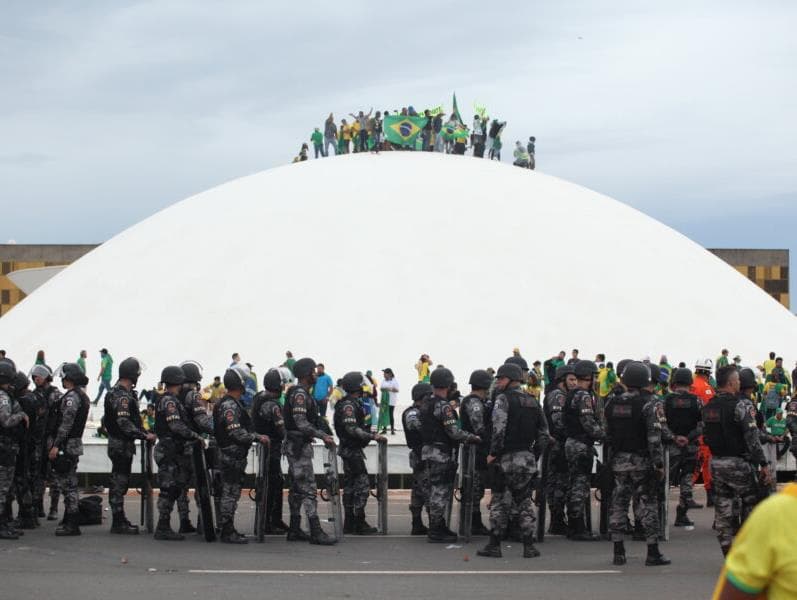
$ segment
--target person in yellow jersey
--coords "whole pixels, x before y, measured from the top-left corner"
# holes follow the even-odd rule
[[[415,363],[415,368],[418,374],[418,383],[429,383],[430,373],[430,369],[433,363],[430,359],[428,354],[421,354],[419,361]]]
[[[791,483],[779,493],[771,496],[757,506],[748,518],[734,540],[724,566],[717,582],[712,600],[751,600],[755,599],[784,600],[797,598],[797,544],[793,543],[797,536],[797,483]]]

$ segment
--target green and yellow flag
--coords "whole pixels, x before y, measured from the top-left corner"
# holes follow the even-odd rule
[[[414,147],[416,139],[428,121],[425,117],[415,117],[396,115],[390,115],[384,119],[384,127],[385,139],[389,142],[403,146],[409,146]]]

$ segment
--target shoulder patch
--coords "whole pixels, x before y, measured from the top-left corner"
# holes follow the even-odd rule
[[[350,416],[352,416],[354,411],[352,406],[349,404],[348,404],[344,407],[344,411],[345,415]]]
[[[303,406],[305,401],[304,397],[305,396],[301,394],[297,394],[294,398],[294,404],[299,406]]]
[[[227,411],[226,409],[224,416],[227,422],[233,422],[235,419],[234,411],[230,409],[228,409]]]
[[[449,418],[453,416],[453,410],[450,405],[446,403],[446,404],[443,405],[442,409],[442,413],[444,417]]]

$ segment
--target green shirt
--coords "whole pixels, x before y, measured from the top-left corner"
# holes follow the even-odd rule
[[[323,134],[319,131],[314,131],[311,136],[311,141],[315,144],[320,146],[323,142]]]
[[[110,381],[112,378],[112,372],[113,360],[110,354],[107,354],[101,358],[101,378],[106,381]]]
[[[84,374],[86,373],[86,363],[85,359],[81,356],[76,361],[78,365]]]
[[[787,427],[785,418],[778,419],[774,416],[767,419],[766,423],[766,427],[770,434],[774,436],[781,436],[785,435]]]

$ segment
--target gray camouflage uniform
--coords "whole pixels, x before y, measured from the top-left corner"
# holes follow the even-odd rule
[[[238,503],[240,498],[243,479],[246,467],[249,449],[259,436],[249,431],[250,423],[249,416],[240,401],[230,396],[225,396],[214,410],[214,414],[219,415],[216,425],[216,440],[219,445],[218,451],[220,466],[222,473],[222,493],[220,503],[220,525],[233,522]]]
[[[183,401],[188,423],[195,432],[211,436],[213,432],[213,421],[202,402],[199,392],[194,388],[194,384],[184,384],[192,387],[186,391]],[[193,448],[190,444],[185,447],[186,459],[186,465],[188,469],[187,484],[176,502],[181,521],[188,520],[190,516],[188,496],[188,490],[194,481],[193,464]],[[195,501],[199,507],[199,498],[195,495]]]
[[[103,423],[109,435],[107,450],[107,454],[112,464],[111,478],[109,489],[109,504],[113,514],[124,514],[124,499],[129,487],[129,481],[132,465],[132,461],[136,451],[135,441],[146,439],[146,433],[143,429],[140,415],[137,409],[138,405],[135,390],[129,390],[117,383],[106,395],[105,399],[106,413],[105,419],[110,419],[113,412],[116,416],[115,424]],[[114,435],[111,431],[118,431],[121,435]]]
[[[6,390],[0,388],[0,526],[5,524],[9,516],[6,512],[6,500],[13,485],[15,468],[19,446],[17,434],[14,430],[24,423],[24,413],[18,401],[12,397]]]
[[[78,484],[76,471],[79,458],[83,453],[82,437],[68,437],[82,403],[87,403],[91,401],[80,388],[76,387],[69,390],[61,397],[59,410],[61,414],[61,422],[54,439],[53,445],[63,450],[64,454],[72,462],[68,471],[64,473],[59,473],[53,470],[53,476],[56,484],[64,497],[65,514],[73,514],[78,512]]]
[[[338,453],[343,462],[344,482],[343,505],[356,511],[365,508],[370,492],[370,486],[364,453],[363,449],[344,442],[343,435],[352,440],[356,440],[366,445],[373,439],[372,434],[359,426],[357,415],[362,412],[361,402],[358,398],[347,396],[340,400],[335,407],[336,430],[338,430],[338,421],[345,431],[337,431],[340,442]]]
[[[473,488],[474,496],[472,505],[474,514],[480,514],[480,505],[485,494],[484,479],[486,468],[486,455],[488,450],[485,443],[488,436],[488,432],[486,420],[486,410],[483,399],[473,394],[469,395],[462,399],[460,410],[463,422],[467,419],[471,426],[467,431],[480,437],[483,441],[476,450],[476,462],[473,477]]]
[[[410,447],[409,458],[409,464],[413,472],[413,476],[410,500],[410,508],[420,510],[425,506],[428,508],[429,491],[429,487],[428,471],[422,459],[422,446],[417,448]],[[403,426],[405,434],[408,438],[414,434],[420,437],[421,433],[421,423],[420,408],[416,406],[412,406],[403,413]]]
[[[592,443],[588,444],[581,440],[569,436],[565,444],[565,450],[569,471],[568,523],[572,524],[583,518],[586,502],[590,495],[590,481],[594,456]],[[595,413],[592,396],[589,391],[580,389],[575,391],[572,400],[572,404],[582,428],[591,442],[604,440],[605,433]]]
[[[532,496],[534,479],[537,473],[537,454],[541,455],[548,444],[550,438],[546,419],[536,398],[522,391],[519,386],[499,393],[495,401],[492,416],[493,427],[490,454],[497,457],[497,463],[500,469],[500,483],[493,488],[494,495],[490,505],[490,527],[493,532],[505,533],[513,507],[517,512],[517,522],[524,539],[531,539],[535,532],[536,517],[534,511]],[[528,449],[505,451],[506,434],[509,423],[509,400],[506,394],[520,394],[521,406],[536,409],[539,414],[538,425],[533,450],[530,444]],[[500,487],[505,487],[507,493],[501,493]]]
[[[545,491],[552,519],[559,517],[563,518],[569,489],[569,473],[567,459],[565,453],[566,431],[564,426],[562,412],[566,399],[566,393],[558,388],[554,388],[544,398],[544,410],[548,418],[549,431],[551,438],[548,449],[548,464],[547,479],[545,483]]]

